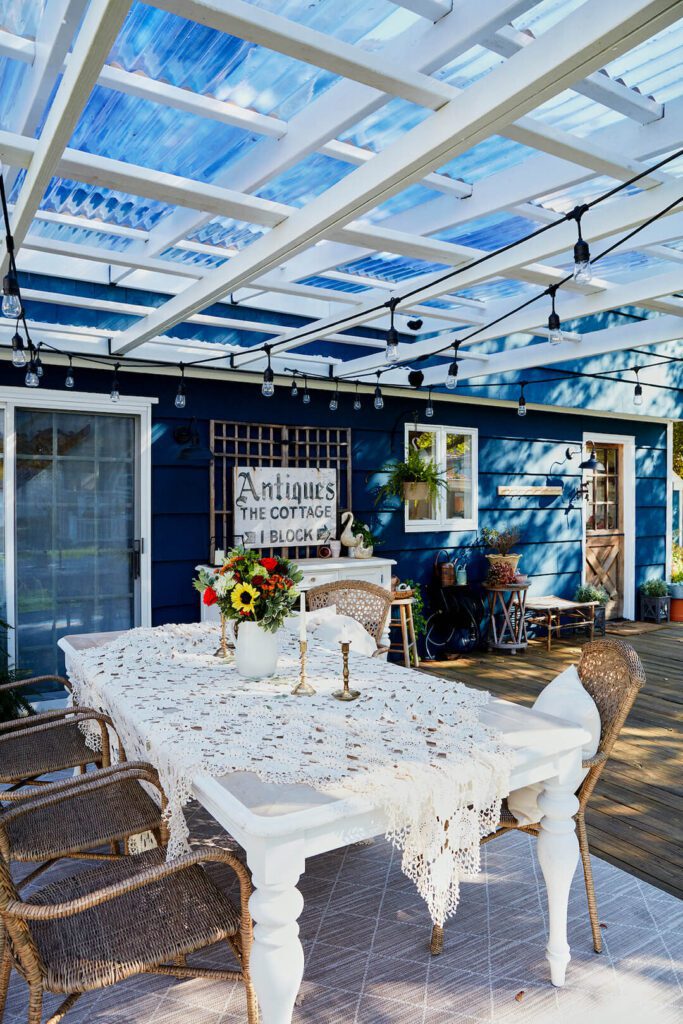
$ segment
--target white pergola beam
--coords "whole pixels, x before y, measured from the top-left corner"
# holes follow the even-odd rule
[[[52,103],[16,203],[12,218],[12,231],[18,248],[25,237],[51,178],[79,117],[91,93],[101,69],[120,29],[130,5],[130,0],[91,0],[73,47],[71,59]],[[8,258],[5,250],[2,262],[2,274],[6,271]]]
[[[155,0],[155,5],[172,13],[323,69],[427,108],[437,110],[454,98],[454,91],[452,87],[417,71],[400,67],[380,53],[369,52],[308,27],[240,0],[169,0]]]
[[[260,239],[256,240],[227,266],[214,271],[125,332],[118,344],[118,351],[125,352],[154,337],[229,292],[277,266],[286,254],[293,255],[417,180],[449,158],[467,149],[528,111],[600,65],[608,51],[613,56],[633,46],[677,18],[673,0],[622,0],[617,4],[600,4],[590,1],[558,23],[539,41],[522,50],[467,90],[467,105],[457,100],[446,105],[373,160],[359,168]]]
[[[453,4],[452,0],[394,0],[397,6],[401,7],[434,22],[439,20],[451,11]]]
[[[628,87],[623,81],[612,79],[605,70],[601,70],[572,85],[572,90],[583,95],[643,124],[658,120],[664,116],[664,106],[652,97],[644,95],[636,89]],[[535,37],[530,33],[520,31],[509,25],[503,27],[485,41],[485,47],[502,56],[509,57],[531,43]]]
[[[458,379],[466,379],[547,366],[630,349],[640,345],[650,346],[681,339],[683,335],[683,325],[678,317],[662,316],[652,319],[617,327],[610,327],[584,334],[579,344],[569,341],[556,346],[546,343],[534,343],[507,350],[490,357],[484,369],[476,360],[465,357],[460,364]],[[444,367],[431,367],[425,373],[425,386],[435,386],[444,380]],[[383,375],[383,383],[403,382],[406,374],[398,370]],[[345,363],[344,374],[348,370]]]

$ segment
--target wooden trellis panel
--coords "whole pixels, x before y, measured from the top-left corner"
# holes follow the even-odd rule
[[[345,508],[352,508],[352,461],[351,430],[347,428],[280,425],[212,420],[210,426],[210,446],[214,456],[211,470],[210,507],[212,530],[210,557],[213,562],[216,547],[226,549],[234,545],[233,500],[233,468],[238,465],[276,467],[331,468],[336,470],[338,495],[341,503],[346,495]],[[277,548],[277,554],[293,558],[312,557],[316,550],[307,547]]]

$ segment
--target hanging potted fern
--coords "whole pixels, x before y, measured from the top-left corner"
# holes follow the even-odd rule
[[[434,460],[424,458],[417,450],[410,450],[404,461],[397,460],[386,465],[382,471],[388,474],[386,482],[380,487],[377,500],[395,497],[407,501],[436,501],[439,495],[440,488],[446,486],[445,478]]]

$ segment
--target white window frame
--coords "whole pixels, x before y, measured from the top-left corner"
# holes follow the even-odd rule
[[[0,387],[0,412],[4,414],[4,448],[5,572],[6,620],[13,629],[16,625],[15,550],[15,506],[16,502],[15,443],[15,409],[48,409],[68,413],[90,412],[134,416],[138,426],[138,475],[139,479],[138,518],[142,545],[140,571],[139,616],[141,626],[151,626],[151,476],[152,406],[159,401],[155,397],[123,396],[115,406],[107,395],[83,392],[75,392],[68,395],[56,390]],[[14,664],[15,642],[14,638],[8,643],[10,663]]]
[[[472,474],[471,484],[472,492],[472,516],[468,519],[446,517],[446,498],[445,489],[441,488],[442,493],[436,501],[437,513],[435,518],[427,520],[411,521],[408,516],[408,502],[404,500],[404,528],[406,533],[433,532],[469,532],[478,531],[478,428],[455,425],[433,424],[405,423],[404,438],[404,454],[407,455],[409,434],[417,430],[432,433],[435,437],[436,450],[435,459],[439,467],[445,474],[447,462],[446,449],[446,439],[448,434],[462,434],[470,437]]]

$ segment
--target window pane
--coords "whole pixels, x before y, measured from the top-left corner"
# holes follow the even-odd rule
[[[436,434],[431,431],[420,431],[410,430],[408,437],[408,443],[409,449],[419,452],[421,458],[427,461],[435,459],[437,451]],[[407,500],[408,516],[409,521],[435,520],[437,511],[436,503],[430,499]]]
[[[469,519],[473,517],[472,472],[472,437],[468,434],[454,434],[448,433],[446,439],[446,479],[447,483],[446,500],[446,519]]]

